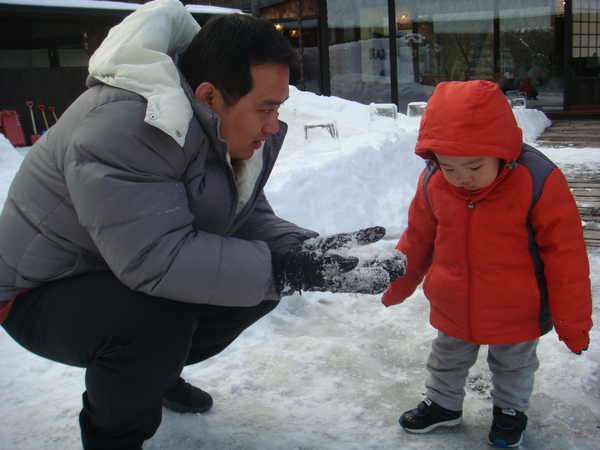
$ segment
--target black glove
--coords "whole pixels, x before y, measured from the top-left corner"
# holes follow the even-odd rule
[[[385,234],[385,227],[373,227],[357,231],[310,239],[284,254],[273,252],[272,257],[276,288],[281,296],[289,295],[296,291],[325,291],[351,293],[374,294],[383,292],[391,282],[403,275],[406,263],[404,255],[397,251],[389,257],[378,257],[370,260],[358,267],[360,260],[357,256],[349,255],[349,251],[379,241]]]
[[[276,288],[281,296],[289,295],[296,291],[327,291],[338,292],[341,284],[341,279],[334,280],[331,275],[347,272],[356,267],[359,261],[357,257],[345,257],[338,255],[331,255],[319,254],[311,250],[305,250],[301,245],[284,254],[272,252],[272,259]]]
[[[386,233],[386,228],[378,226],[352,232],[340,233],[324,237],[320,236],[304,241],[301,245],[304,249],[325,252],[332,250],[338,250],[345,247],[347,248],[366,245],[374,243],[378,241],[384,237]]]

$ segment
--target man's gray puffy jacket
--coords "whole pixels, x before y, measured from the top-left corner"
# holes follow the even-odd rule
[[[252,306],[267,298],[275,299],[270,251],[290,246],[316,234],[276,217],[262,192],[281,147],[287,126],[281,122],[279,132],[266,141],[262,155],[262,168],[245,205],[239,210],[239,195],[235,172],[227,157],[227,145],[218,138],[219,118],[195,97],[184,81],[186,93],[194,113],[183,147],[162,131],[144,122],[147,104],[144,98],[134,93],[102,84],[93,85],[64,113],[60,120],[30,150],[12,184],[0,221],[0,301],[8,301],[21,289],[34,287],[48,281],[96,271],[111,270],[129,288],[155,296],[186,302],[238,306]]]

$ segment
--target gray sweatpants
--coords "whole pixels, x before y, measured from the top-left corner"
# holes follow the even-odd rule
[[[536,350],[539,339],[526,342],[503,345],[489,345],[487,361],[492,374],[492,381],[493,387],[491,394],[494,405],[503,408],[513,408],[524,413],[529,407],[534,384],[534,376],[539,366]],[[438,332],[438,337],[433,340],[432,347],[426,366],[430,374],[425,384],[427,390],[426,394],[430,399],[446,409],[457,411],[462,410],[465,393],[464,389],[469,370],[476,362],[480,346]]]

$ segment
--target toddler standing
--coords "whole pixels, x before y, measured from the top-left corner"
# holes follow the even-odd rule
[[[400,425],[410,433],[426,433],[440,426],[454,426],[461,423],[466,377],[476,360],[480,345],[488,345],[488,364],[492,374],[493,421],[488,438],[490,444],[500,447],[518,447],[521,443],[534,383],[534,375],[539,365],[536,350],[539,338],[554,327],[559,337],[573,353],[580,354],[588,348],[592,309],[588,259],[578,210],[562,172],[540,152],[522,142],[522,132],[505,97],[495,83],[479,80],[466,82],[443,82],[438,85],[425,110],[421,123],[415,153],[428,161],[409,209],[408,226],[395,247],[407,256],[408,266],[404,277],[392,283],[382,298],[386,306],[398,304],[410,296],[424,279],[423,290],[431,305],[430,322],[438,330],[427,363],[426,399],[400,417]]]

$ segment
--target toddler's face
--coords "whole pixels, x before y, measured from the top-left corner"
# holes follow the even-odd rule
[[[468,157],[440,155],[436,154],[439,165],[445,178],[451,185],[473,191],[487,187],[495,180],[501,167],[501,159],[493,157]]]

